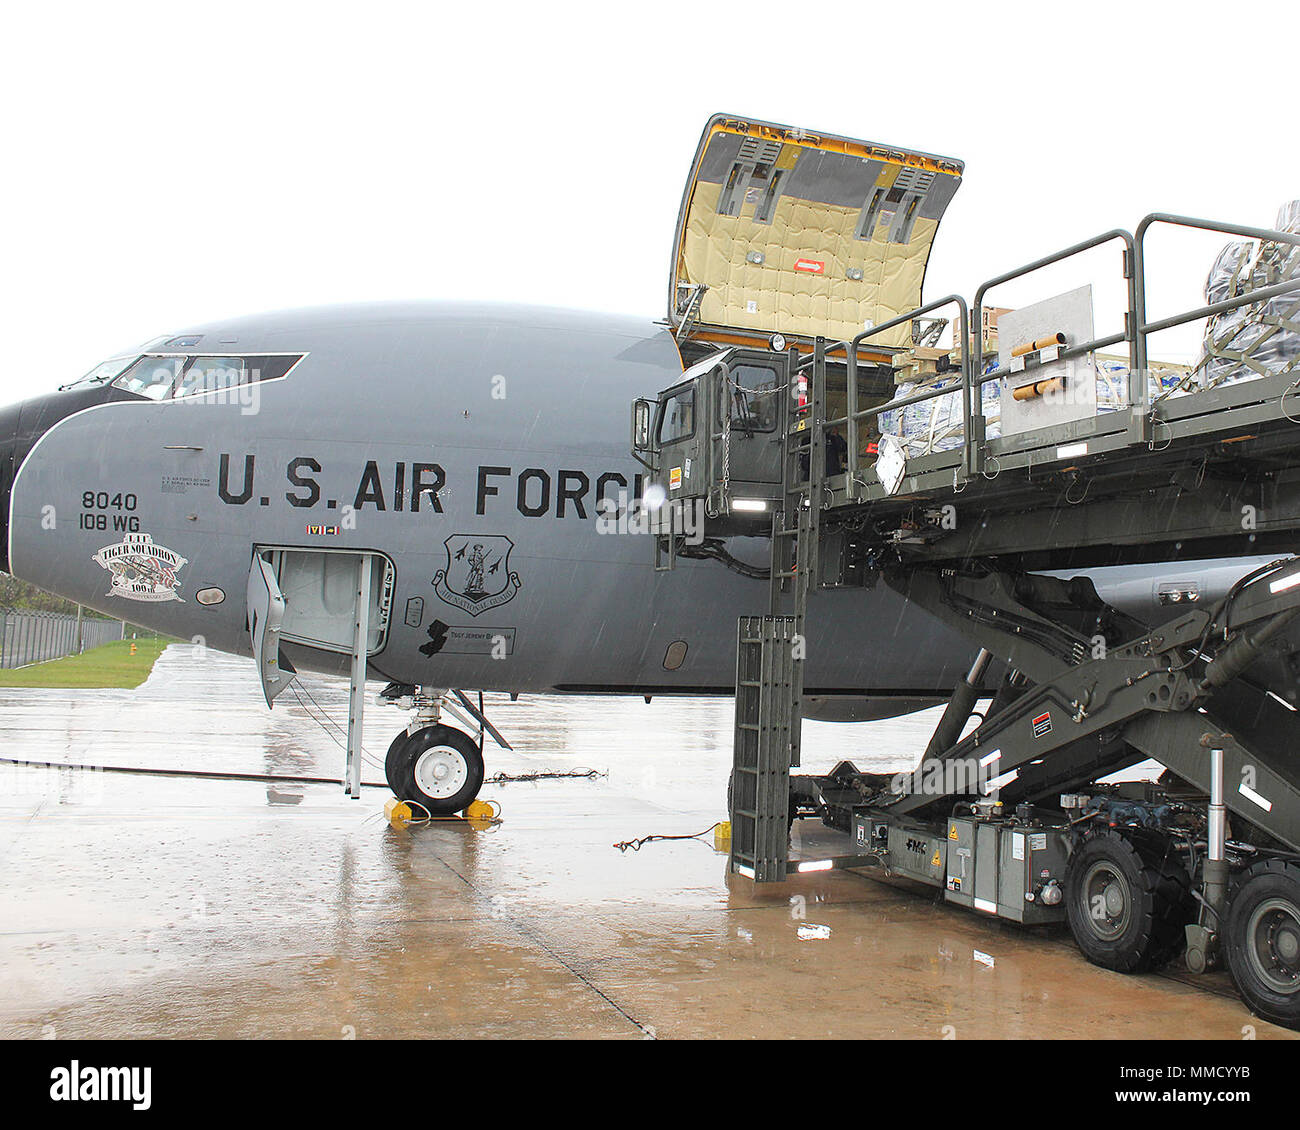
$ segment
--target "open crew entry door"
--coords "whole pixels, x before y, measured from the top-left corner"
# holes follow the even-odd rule
[[[844,340],[920,306],[922,283],[937,226],[960,182],[963,166],[958,160],[719,114],[707,124],[697,150],[679,212],[668,295],[669,319],[681,338],[696,330],[748,331],[753,337],[779,333],[789,338]],[[911,346],[909,325],[872,343],[877,346]]]
[[[381,555],[367,552],[258,547],[254,554],[248,582],[248,625],[263,692],[269,707],[295,676],[295,668],[281,650],[281,641],[349,656],[350,691],[345,789],[354,798],[359,797],[362,726],[367,659],[385,645],[394,575],[391,563]]]
[[[251,639],[253,656],[258,667],[259,679],[268,708],[297,676],[293,664],[280,652],[280,634],[285,612],[285,601],[274,570],[270,562],[256,551],[253,556],[247,584],[247,624]]]

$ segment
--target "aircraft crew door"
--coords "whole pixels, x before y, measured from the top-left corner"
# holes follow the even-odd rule
[[[280,652],[280,634],[285,611],[285,602],[272,564],[259,553],[254,553],[246,591],[247,623],[252,643],[253,656],[258,666],[259,678],[268,707],[272,705],[275,698],[286,689],[296,676],[294,667]]]
[[[353,551],[292,549],[268,550],[286,603],[281,635],[284,640],[346,655],[353,650],[357,602],[358,567],[363,556],[371,559],[367,609],[366,654],[372,655],[381,650],[386,643],[394,573],[387,558],[377,554],[364,554]]]
[[[394,572],[390,562],[383,555],[337,550],[259,547],[253,557],[248,590],[249,629],[268,706],[292,681],[294,667],[280,651],[282,641],[344,655],[354,653],[359,610],[365,612],[365,655],[373,655],[384,647],[387,638]],[[365,588],[369,595],[363,609],[358,607],[359,569],[364,558],[370,562]]]
[[[395,573],[391,562],[380,554],[363,551],[255,547],[248,582],[248,625],[267,706],[291,683],[296,672],[280,647],[285,640],[323,652],[347,656],[350,682],[345,790],[354,799],[360,796],[361,737],[368,657],[383,649],[386,642]]]

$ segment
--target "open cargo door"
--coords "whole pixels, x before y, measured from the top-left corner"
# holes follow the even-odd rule
[[[681,338],[693,327],[809,338],[819,335],[844,340],[921,305],[922,282],[938,223],[960,182],[963,167],[960,161],[718,114],[703,132],[687,184],[677,225],[669,299],[669,318]],[[911,346],[910,329],[905,324],[871,342],[877,345]]]

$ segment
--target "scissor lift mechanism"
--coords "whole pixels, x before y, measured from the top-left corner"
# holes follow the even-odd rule
[[[809,356],[771,354],[802,398],[780,397],[779,479],[759,527],[718,472],[730,438],[714,419],[706,422],[701,483],[714,533],[769,533],[772,547],[769,615],[742,618],[739,626],[730,867],[760,883],[832,867],[873,867],[940,888],[947,900],[1027,924],[1066,920],[1088,959],[1123,972],[1150,968],[1182,951],[1192,971],[1206,971],[1225,957],[1247,1002],[1260,1016],[1300,1027],[1300,561],[1292,561],[1300,528],[1300,373],[1269,376],[1151,403],[1146,376],[1148,336],[1197,319],[1300,292],[1300,279],[1281,279],[1215,304],[1152,322],[1145,314],[1143,242],[1153,224],[1170,224],[1296,245],[1300,236],[1155,213],[1131,233],[1113,230],[981,285],[971,311],[961,296],[948,296],[839,343],[816,338]],[[957,686],[916,772],[891,777],[860,772],[846,761],[824,776],[790,776],[799,762],[803,627],[812,578],[823,586],[889,586],[971,640],[978,651],[969,675]],[[1128,307],[1123,332],[1056,350],[1060,361],[1125,343],[1130,356],[1128,408],[1023,434],[987,438],[979,388],[1008,375],[1006,367],[982,375],[969,326],[981,326],[984,296],[991,288],[1111,241],[1122,242]],[[860,455],[859,429],[885,406],[858,408],[858,358],[872,337],[945,308],[955,308],[965,429],[961,448],[912,459],[892,492]],[[1106,605],[1087,579],[1043,575],[1100,565],[1271,553],[1279,560],[1248,575],[1213,607],[1174,603],[1168,620],[1152,629]],[[852,848],[832,858],[790,860],[788,825],[795,814],[814,815],[852,837]],[[1151,757],[1170,770],[1158,783],[1108,787],[1099,780]],[[826,416],[826,377],[831,365],[846,372],[847,406],[843,416]],[[835,426],[847,431],[847,467],[826,475],[824,437]],[[654,480],[666,482],[673,455],[643,443]],[[890,410],[952,392],[950,387],[891,401]],[[987,712],[976,715],[977,699],[992,695]],[[705,381],[701,405],[716,403]]]

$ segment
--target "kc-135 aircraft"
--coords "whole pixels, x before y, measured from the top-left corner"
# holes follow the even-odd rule
[[[687,366],[735,345],[806,348],[815,334],[844,337],[920,305],[923,275],[938,222],[962,176],[959,161],[718,115],[707,124],[687,182],[674,244],[667,321],[520,306],[409,302],[299,309],[187,326],[103,362],[78,381],[0,412],[0,513],[6,520],[0,568],[97,611],[257,661],[268,706],[297,671],[348,672],[362,615],[367,676],[389,680],[389,695],[415,707],[415,721],[395,738],[385,766],[393,790],[436,813],[460,811],[476,796],[485,772],[479,743],[440,718],[452,690],[646,695],[732,693],[736,618],[764,608],[763,549],[742,539],[703,547],[671,574],[654,571],[649,539],[618,518],[635,511],[644,480],[628,441],[628,404],[679,382]],[[844,721],[889,717],[942,702],[972,662],[972,646],[884,587],[869,596],[819,590],[809,602],[805,716]],[[1131,612],[1155,607],[1163,584],[1213,600],[1250,565],[1186,562],[1097,574],[1100,592]],[[881,366],[907,342],[884,343]]]

